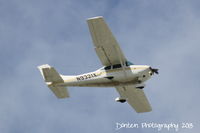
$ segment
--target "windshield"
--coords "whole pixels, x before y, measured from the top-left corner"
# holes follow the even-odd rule
[[[126,66],[134,65],[134,64],[128,61],[126,61]]]

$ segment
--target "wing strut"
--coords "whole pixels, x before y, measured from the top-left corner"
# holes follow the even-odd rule
[[[122,57],[120,56],[120,52],[118,48],[114,46],[115,50],[116,49],[118,57],[119,57],[120,63],[122,67],[123,72],[126,79],[127,75],[125,69],[125,62],[122,61]]]

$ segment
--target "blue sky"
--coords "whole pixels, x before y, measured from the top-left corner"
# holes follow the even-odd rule
[[[125,129],[115,130],[117,122],[122,123],[140,123],[144,122],[167,123],[179,123],[186,122],[194,124],[194,128],[190,129],[180,129],[179,132],[184,133],[193,133],[200,130],[200,122],[199,115],[200,109],[199,104],[200,98],[199,61],[200,55],[199,51],[200,47],[199,43],[200,27],[199,1],[195,0],[177,0],[173,1],[165,0],[102,0],[100,1],[88,0],[0,0],[0,59],[1,63],[0,76],[0,133],[20,133],[24,132],[33,133],[55,133],[62,132],[71,133],[75,132],[100,133],[105,132],[128,133],[132,132],[145,133],[153,133],[158,131],[154,129]],[[58,100],[45,85],[36,66],[47,63],[53,66],[62,74],[78,74],[95,70],[102,66],[94,50],[86,21],[87,18],[101,15],[104,17],[112,30],[127,58],[135,64],[146,64],[160,69],[160,74],[155,76],[147,82],[147,86],[145,92],[154,110],[150,113],[138,114],[126,103],[124,104],[116,103],[114,100],[118,95],[114,88],[82,88],[74,87],[69,89],[71,95],[70,99]],[[176,132],[173,130],[168,131],[163,128],[162,133]]]

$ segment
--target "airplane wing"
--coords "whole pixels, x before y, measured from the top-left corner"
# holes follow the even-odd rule
[[[95,49],[97,54],[101,61],[104,66],[108,66],[116,64],[124,64],[126,61],[126,57],[125,59],[124,55],[121,50],[115,38],[107,25],[104,20],[103,17],[93,17],[95,18],[90,18],[87,20],[90,32],[92,37],[93,43],[95,45]]]
[[[130,105],[134,108],[137,113],[148,112],[150,112],[152,110],[151,106],[148,101],[148,100],[145,95],[143,90],[141,89],[135,88],[135,86],[131,85],[130,86],[118,87],[116,85],[116,89],[120,95],[120,97],[125,98]]]

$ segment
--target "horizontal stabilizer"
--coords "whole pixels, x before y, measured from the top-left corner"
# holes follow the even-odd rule
[[[56,86],[55,87],[51,85],[48,85],[48,86],[56,96],[58,98],[68,98],[69,96],[68,90],[66,87],[62,87],[58,86],[60,87]]]

